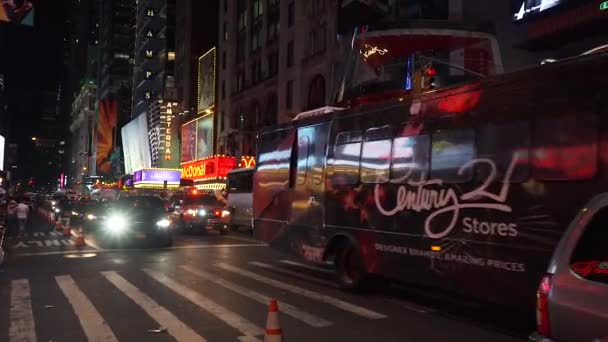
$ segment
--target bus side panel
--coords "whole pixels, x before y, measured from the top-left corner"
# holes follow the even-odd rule
[[[253,187],[253,199],[254,233],[257,238],[270,244],[275,244],[284,239],[287,232],[287,225],[291,209],[291,191],[289,186],[290,174],[290,166],[294,135],[293,129],[283,129],[262,134],[258,140],[258,156],[257,169],[254,174]]]

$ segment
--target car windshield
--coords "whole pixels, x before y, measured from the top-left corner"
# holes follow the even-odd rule
[[[114,209],[125,209],[130,208],[136,210],[162,210],[164,209],[162,200],[156,197],[140,197],[131,197],[121,198],[110,205]]]

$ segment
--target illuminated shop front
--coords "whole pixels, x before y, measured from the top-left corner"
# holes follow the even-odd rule
[[[255,157],[243,156],[237,166],[236,158],[223,155],[216,155],[202,159],[182,164],[182,170],[181,175],[182,179],[193,181],[196,188],[203,190],[221,190],[225,189],[228,172],[235,168],[255,167]]]
[[[180,186],[181,170],[177,169],[149,168],[135,171],[133,177],[133,182],[134,188],[141,189],[175,189]]]

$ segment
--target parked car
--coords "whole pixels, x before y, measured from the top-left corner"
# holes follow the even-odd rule
[[[230,213],[227,209],[225,202],[217,198],[213,193],[194,191],[182,197],[184,199],[177,199],[170,205],[168,210],[170,214],[172,225],[184,231],[199,232],[205,233],[209,230],[218,230],[222,235],[227,233],[230,220]]]
[[[227,205],[230,211],[230,227],[234,230],[244,227],[251,230],[253,229],[253,213],[252,209],[253,203],[253,176],[255,169],[251,168],[245,168],[243,169],[235,169],[229,172],[227,178],[227,185],[226,187],[228,196],[227,201]]]
[[[607,246],[608,236],[608,194],[603,194],[596,197],[579,213],[563,236],[555,251],[546,273],[540,283],[537,293],[537,332],[531,337],[538,341],[608,341],[608,250]]]

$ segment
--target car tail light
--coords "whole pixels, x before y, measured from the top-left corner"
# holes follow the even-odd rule
[[[546,337],[550,337],[551,330],[549,316],[548,300],[552,285],[552,274],[546,274],[542,279],[538,288],[537,295],[537,310],[536,308],[537,328],[539,333]]]
[[[214,216],[217,217],[222,217],[222,210],[216,209],[214,211]]]

